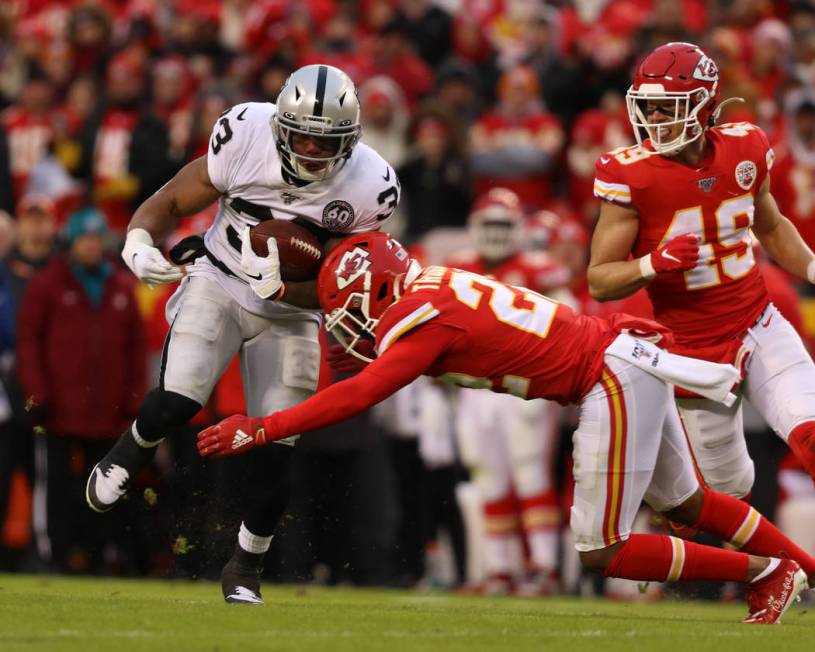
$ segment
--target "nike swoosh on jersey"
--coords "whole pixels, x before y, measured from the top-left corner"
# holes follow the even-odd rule
[[[681,260],[668,253],[667,251],[662,251],[662,256],[668,259],[672,260],[676,262],[681,262]]]
[[[249,278],[256,280],[261,280],[262,278],[262,274],[254,275],[244,272],[245,275]]]
[[[237,120],[241,121],[245,120],[244,116],[248,109],[248,108],[249,107],[245,108],[238,114],[237,119]]]
[[[391,181],[390,180],[390,167],[386,168],[386,173],[382,178],[387,182]]]
[[[609,158],[605,157],[600,157],[600,161],[602,165],[606,165],[610,160]]]

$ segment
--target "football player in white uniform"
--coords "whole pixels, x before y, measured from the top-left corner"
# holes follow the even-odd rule
[[[248,412],[258,416],[289,407],[310,396],[316,388],[319,360],[316,282],[282,283],[275,239],[270,239],[268,257],[255,256],[248,241],[248,228],[266,219],[295,220],[324,241],[362,231],[377,230],[398,204],[400,189],[394,170],[373,150],[361,142],[360,109],[353,81],[341,70],[327,65],[308,65],[291,74],[276,103],[245,103],[230,108],[215,123],[207,155],[193,161],[139,207],[131,220],[122,256],[136,277],[150,285],[181,280],[182,271],[168,262],[155,245],[175,228],[180,219],[219,201],[217,216],[197,249],[193,248],[180,286],[167,305],[167,317],[171,327],[164,345],[159,383],[145,398],[136,420],[92,471],[87,481],[86,502],[99,513],[113,507],[125,494],[133,477],[152,457],[158,443],[181,428],[206,403],[217,380],[235,355],[239,354]],[[225,601],[261,603],[259,575],[262,561],[288,497],[287,473],[275,471],[265,462],[263,499],[249,509],[241,525],[236,550],[221,575]],[[291,446],[278,446],[275,455],[284,466],[291,453]]]

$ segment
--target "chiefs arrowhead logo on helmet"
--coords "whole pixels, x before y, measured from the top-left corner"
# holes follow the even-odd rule
[[[359,247],[355,247],[353,250],[346,251],[337,266],[336,276],[338,289],[343,290],[359,278],[367,271],[371,264],[370,260],[368,260],[369,252]]]
[[[696,79],[701,81],[714,82],[718,81],[718,68],[715,62],[710,57],[703,55],[695,67],[693,77]]]

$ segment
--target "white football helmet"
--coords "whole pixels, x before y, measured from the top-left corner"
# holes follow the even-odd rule
[[[479,255],[488,262],[498,262],[508,258],[522,249],[523,240],[524,211],[518,196],[512,190],[497,187],[491,189],[477,200],[468,218],[468,230],[472,241]]]
[[[360,107],[355,86],[350,77],[338,68],[328,65],[316,64],[302,67],[291,74],[284,85],[277,99],[277,110],[271,121],[272,128],[284,168],[292,175],[306,182],[326,179],[339,170],[340,162],[348,157],[361,136]],[[293,134],[315,136],[330,143],[333,153],[327,156],[314,157],[295,153],[292,146]]]

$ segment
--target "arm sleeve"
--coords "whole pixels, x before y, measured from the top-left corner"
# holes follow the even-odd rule
[[[273,414],[263,419],[265,429],[273,440],[324,427],[352,417],[383,400],[427,371],[434,361],[460,337],[460,332],[442,324],[431,323],[420,327],[398,340],[383,354],[357,375],[333,385],[292,408]]]

